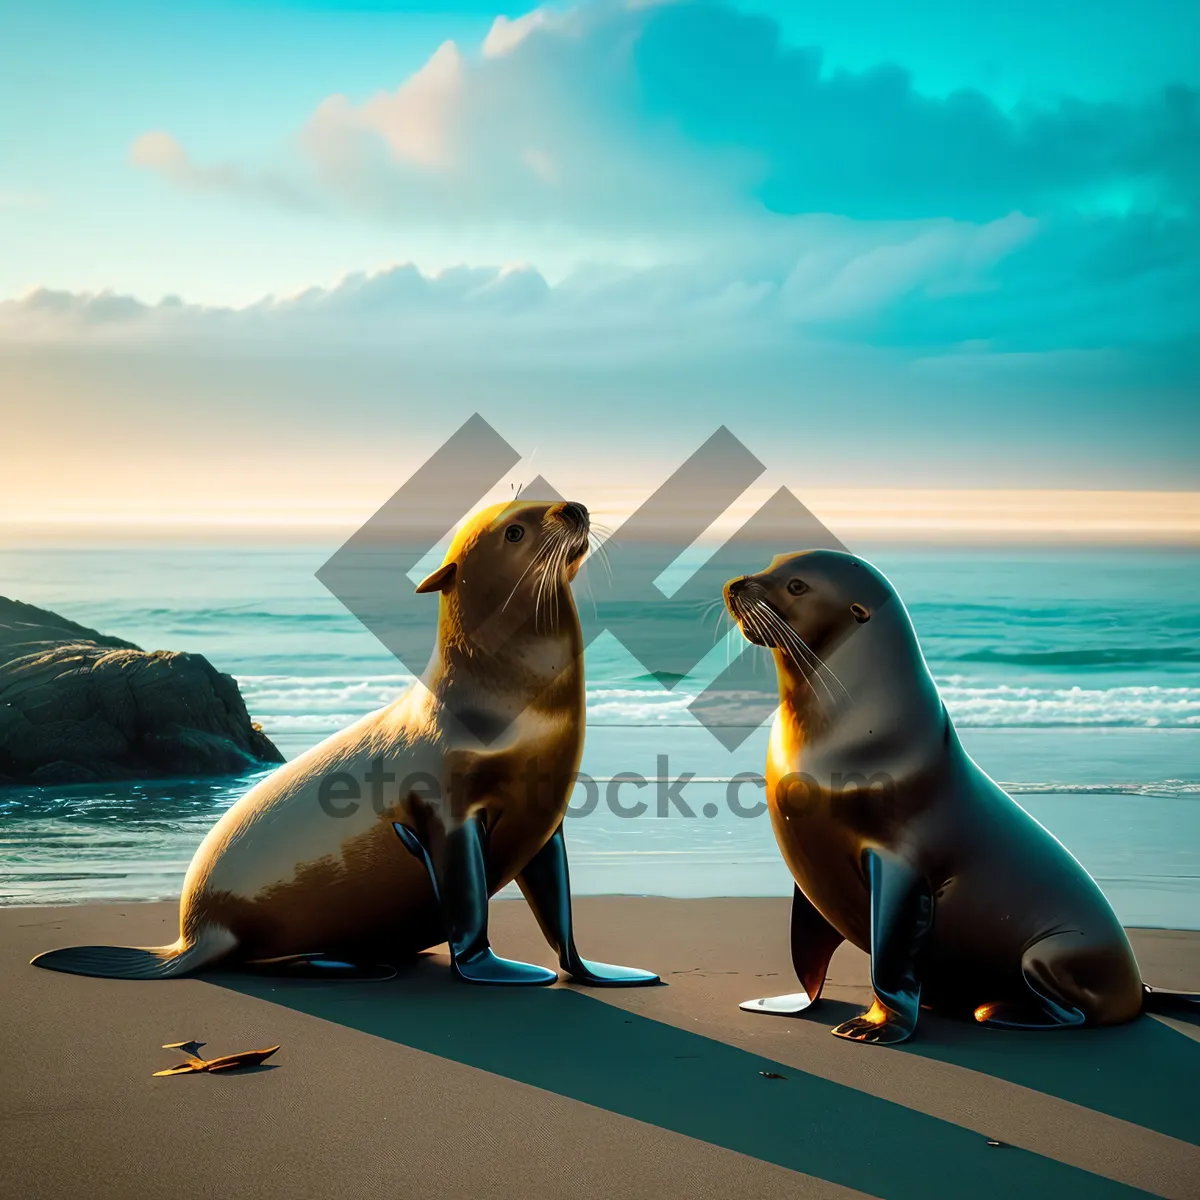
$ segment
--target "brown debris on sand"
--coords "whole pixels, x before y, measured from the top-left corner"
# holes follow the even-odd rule
[[[164,1044],[162,1048],[180,1050],[186,1055],[187,1061],[174,1067],[153,1073],[153,1077],[169,1076],[188,1073],[210,1072],[219,1072],[251,1067],[259,1065],[281,1048],[277,1045],[266,1049],[246,1051],[207,1060],[198,1057],[197,1053],[206,1043],[191,1041],[176,1043]]]

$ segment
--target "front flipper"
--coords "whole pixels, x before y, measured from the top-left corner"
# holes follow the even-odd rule
[[[393,826],[408,850],[424,862],[430,876],[447,935],[453,974],[468,982],[503,985],[545,985],[557,981],[556,973],[543,967],[500,958],[491,950],[488,940],[488,896],[482,824],[472,816],[447,835],[436,861],[412,830],[398,823]]]
[[[900,859],[870,849],[863,854],[871,900],[871,975],[875,998],[870,1010],[832,1029],[836,1036],[867,1043],[896,1044],[909,1039],[915,1030],[920,1004],[922,962],[933,926],[933,897],[928,884]]]
[[[819,999],[832,955],[844,939],[825,919],[799,888],[794,885],[790,932],[792,963],[803,990],[798,993],[746,1001],[738,1006],[745,1011],[778,1015],[793,1015],[805,1010]]]
[[[656,974],[638,969],[585,960],[579,955],[574,943],[568,866],[562,824],[518,876],[517,881],[548,942],[557,953],[562,969],[576,982],[593,986],[644,986],[661,982]]]

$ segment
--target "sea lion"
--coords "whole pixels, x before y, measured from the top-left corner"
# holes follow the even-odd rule
[[[480,983],[546,984],[558,978],[553,970],[498,958],[487,938],[487,899],[515,878],[566,973],[577,983],[636,986],[659,981],[653,973],[583,960],[574,945],[563,819],[582,753],[585,722],[582,637],[570,585],[588,548],[589,517],[582,504],[514,502],[489,507],[466,522],[453,539],[443,563],[416,590],[440,595],[437,645],[425,674],[394,701],[274,771],[222,816],[196,852],[183,885],[179,940],[158,948],[80,947],[50,951],[32,960],[39,966],[83,975],[141,979],[174,977],[222,962],[263,963],[309,975],[352,973],[353,963],[412,954],[447,940],[456,977]]]
[[[868,1011],[835,1027],[834,1035],[859,1042],[895,1044],[913,1035],[921,1005],[997,1027],[1033,1029],[1108,1025],[1130,1020],[1145,1008],[1195,1007],[1200,997],[1146,988],[1124,930],[1099,887],[1065,847],[992,781],[964,751],[930,674],[904,604],[882,572],[847,552],[816,550],[775,557],[766,571],[727,582],[725,603],[747,640],[773,650],[781,701],[771,732],[766,768],[768,805],[776,838],[794,882],[790,950],[803,993],[745,1002],[747,1011],[792,1014],[819,1000],[831,956],[844,939],[870,954],[874,1001]]]

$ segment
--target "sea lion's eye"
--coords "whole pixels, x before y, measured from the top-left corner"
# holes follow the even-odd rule
[[[794,596],[798,596],[808,591],[809,587],[805,582],[797,578],[790,580],[787,586],[788,592]]]
[[[508,542],[515,543],[521,541],[524,536],[524,527],[518,524],[514,524],[507,527],[505,531],[505,537]]]

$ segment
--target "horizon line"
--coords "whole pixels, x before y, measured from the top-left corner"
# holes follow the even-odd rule
[[[1200,546],[1200,491],[1134,489],[1036,488],[823,488],[807,489],[800,499],[819,521],[836,534],[889,543],[1129,544],[1139,542]],[[349,505],[305,511],[300,504],[288,505],[277,496],[257,511],[242,503],[238,510],[157,509],[153,514],[125,509],[11,514],[0,518],[0,545],[112,538],[123,541],[202,540],[297,539],[348,537],[377,511],[378,504]],[[697,540],[698,545],[723,541],[737,532],[776,488],[749,487]],[[588,501],[596,521],[617,529],[645,498],[627,488],[611,487]],[[510,498],[503,494],[480,501]]]

